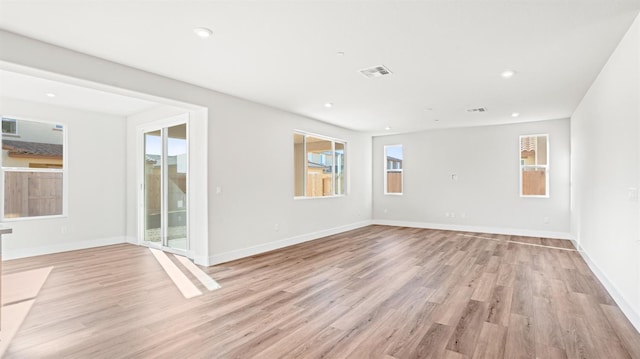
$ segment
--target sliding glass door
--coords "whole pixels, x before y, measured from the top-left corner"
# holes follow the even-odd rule
[[[163,203],[162,204],[163,166],[164,161],[163,157],[162,134],[161,129],[144,133],[144,145],[145,149],[144,156],[144,229],[144,241],[159,244],[161,244],[163,235],[162,221]]]
[[[188,217],[187,193],[188,161],[187,123],[184,122],[153,129],[146,129],[142,131],[144,154],[142,161],[143,175],[141,188],[142,192],[142,240],[149,245],[180,252],[189,250],[187,221]]]

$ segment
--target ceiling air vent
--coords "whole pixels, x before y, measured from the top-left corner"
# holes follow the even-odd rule
[[[478,108],[467,109],[467,112],[474,113],[481,113],[489,111],[486,109],[488,108],[482,107]]]
[[[358,72],[362,74],[364,76],[368,78],[375,78],[383,76],[392,74],[392,72],[387,68],[383,65],[378,65],[380,66],[376,66],[359,70]]]

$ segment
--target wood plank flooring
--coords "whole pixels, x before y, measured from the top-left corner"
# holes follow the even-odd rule
[[[7,273],[54,266],[31,311],[6,353],[6,358],[431,358],[640,358],[640,337],[578,254],[568,241],[380,226],[371,226],[213,267],[203,269],[221,284],[222,288],[209,293],[188,271],[184,271],[205,294],[188,300],[183,297],[146,248],[125,244],[4,262]]]

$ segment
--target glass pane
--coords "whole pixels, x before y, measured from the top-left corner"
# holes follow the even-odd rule
[[[4,118],[2,118],[2,133],[5,134],[17,134],[17,126],[16,119]]]
[[[395,145],[393,146],[385,146],[387,166],[387,170],[402,169],[403,151],[402,145]]]
[[[187,124],[182,124],[168,128],[167,149],[168,184],[167,193],[168,197],[167,201],[168,209],[167,224],[168,240],[167,245],[171,248],[187,250],[187,176],[188,170],[187,131]]]
[[[537,136],[537,149],[538,153],[536,161],[537,166],[538,165],[547,165],[547,161],[548,139],[546,135],[542,136]]]
[[[64,126],[34,121],[19,120],[3,118],[2,159],[2,167],[25,168],[63,168],[63,156]],[[16,133],[17,129],[19,137],[7,135]]]
[[[306,171],[306,196],[310,197],[329,196],[333,195],[332,170],[333,162],[332,141],[317,138],[309,136],[306,139],[307,168]]]
[[[547,135],[542,135],[538,136],[520,136],[520,161],[521,165],[529,166],[540,165],[547,165],[548,139]]]
[[[304,189],[305,162],[304,149],[304,135],[294,133],[293,137],[294,157],[294,196],[305,196]]]
[[[345,143],[335,142],[335,172],[336,184],[335,191],[336,195],[341,195],[345,194]]]
[[[144,168],[144,213],[145,227],[144,240],[150,242],[161,243],[163,234],[161,229],[162,227],[162,183],[161,179],[162,171],[162,141],[161,130],[149,132],[144,134],[144,145],[145,149]]]
[[[546,196],[546,169],[542,168],[536,168],[524,167],[522,170],[522,195],[529,195]]]
[[[4,190],[5,195],[4,204],[4,218],[15,218],[59,215],[63,214],[63,172],[21,172],[5,171],[5,177]]]
[[[392,146],[385,146],[385,158],[386,167],[385,169],[386,181],[385,194],[394,193],[401,194],[403,190],[403,149],[402,145],[396,145]]]

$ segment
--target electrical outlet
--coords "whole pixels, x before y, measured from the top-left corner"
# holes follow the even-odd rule
[[[275,232],[279,231],[279,224],[276,223],[274,226],[274,231],[277,231]]]
[[[223,187],[217,186],[216,189],[216,193],[217,195],[221,195],[223,193],[222,188]]]
[[[386,208],[384,208],[383,211],[383,213],[386,213],[384,214],[388,213],[388,209]]]
[[[550,218],[548,217],[543,217],[543,223],[545,224],[549,224],[550,220]]]

